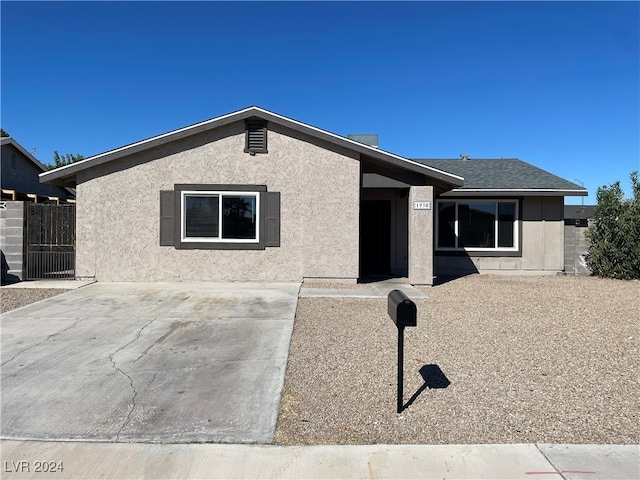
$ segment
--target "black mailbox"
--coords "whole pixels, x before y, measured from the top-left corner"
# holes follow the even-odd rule
[[[388,296],[388,313],[398,328],[405,327],[417,327],[417,309],[415,303],[407,297],[405,293],[397,289],[390,292]]]

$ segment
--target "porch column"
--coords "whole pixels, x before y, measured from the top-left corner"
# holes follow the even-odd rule
[[[433,285],[433,208],[435,208],[432,186],[411,186],[409,194],[408,235],[408,263],[409,283],[416,285]]]

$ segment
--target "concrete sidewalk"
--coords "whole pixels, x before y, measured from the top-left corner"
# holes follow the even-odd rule
[[[1,289],[28,289],[32,288],[39,289],[58,289],[73,290],[95,283],[95,280],[68,280],[48,279],[46,280],[34,280],[24,281],[2,285]]]
[[[639,478],[638,446],[570,445],[382,445],[360,446],[294,446],[290,447],[212,444],[153,444],[2,441],[1,446],[2,479],[94,479],[303,479],[458,479],[613,480],[635,480]]]
[[[353,298],[386,298],[391,290],[397,289],[403,291],[410,299],[427,298],[426,294],[420,291],[410,284],[403,280],[395,279],[384,280],[376,282],[366,283],[355,285],[349,285],[342,288],[334,286],[328,287],[308,287],[303,283],[299,293],[300,298],[311,297],[338,298],[346,297]]]

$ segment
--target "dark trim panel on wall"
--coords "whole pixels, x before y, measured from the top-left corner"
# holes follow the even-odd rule
[[[266,207],[264,203],[262,208],[265,213],[263,223],[265,231],[265,247],[280,247],[280,192],[266,192]]]
[[[498,252],[480,251],[467,251],[463,250],[449,251],[444,251],[440,250],[434,252],[434,255],[438,257],[506,257],[522,257],[522,250],[521,248],[517,251],[502,251]]]
[[[171,190],[172,191],[160,191],[160,246],[175,246],[175,241],[174,235],[175,229],[175,192]]]
[[[173,246],[177,249],[237,250],[257,250],[280,246],[280,192],[267,192],[266,185],[238,185],[216,184],[176,184],[173,191],[160,191],[160,237],[159,241],[161,246]],[[256,242],[191,241],[187,242],[181,240],[182,214],[182,191],[223,192],[256,192],[259,197],[258,215],[259,223]]]

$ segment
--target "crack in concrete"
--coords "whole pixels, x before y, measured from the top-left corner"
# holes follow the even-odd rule
[[[148,382],[147,387],[148,389],[155,380],[157,375],[157,373],[156,371],[153,375],[153,376],[149,382]]]
[[[11,358],[0,365],[0,367],[3,367],[14,360],[19,356],[28,351],[36,347],[65,332],[71,329],[75,326],[82,321],[82,319],[78,319],[71,325],[59,331],[48,336],[43,340],[28,347],[22,350],[17,353]]]
[[[118,353],[140,338],[143,331],[156,320],[154,319],[145,324],[139,331],[135,338],[134,338],[126,344],[120,347],[109,355],[108,357],[112,364],[112,367],[118,372],[127,378],[133,391],[133,395],[131,401],[131,406],[127,415],[123,423],[117,432],[115,438],[117,443],[122,432],[130,422],[133,413],[136,407],[136,399],[138,392],[130,375],[117,366],[113,357]]]
[[[192,322],[185,322],[177,321],[172,323],[168,331],[165,333],[152,344],[143,351],[141,355],[136,358],[132,363],[135,363],[147,354],[149,351],[151,349],[158,344],[162,343],[168,337],[176,330],[181,327],[188,325]]]
[[[125,372],[116,366],[111,354],[109,357],[111,361],[113,368],[127,378],[133,391],[133,396],[131,400],[131,406],[123,423],[117,432],[116,431],[115,442],[118,442],[121,433],[123,429],[127,426],[131,419],[131,416],[136,407],[135,401],[137,396],[137,390],[135,386],[131,377]]]

